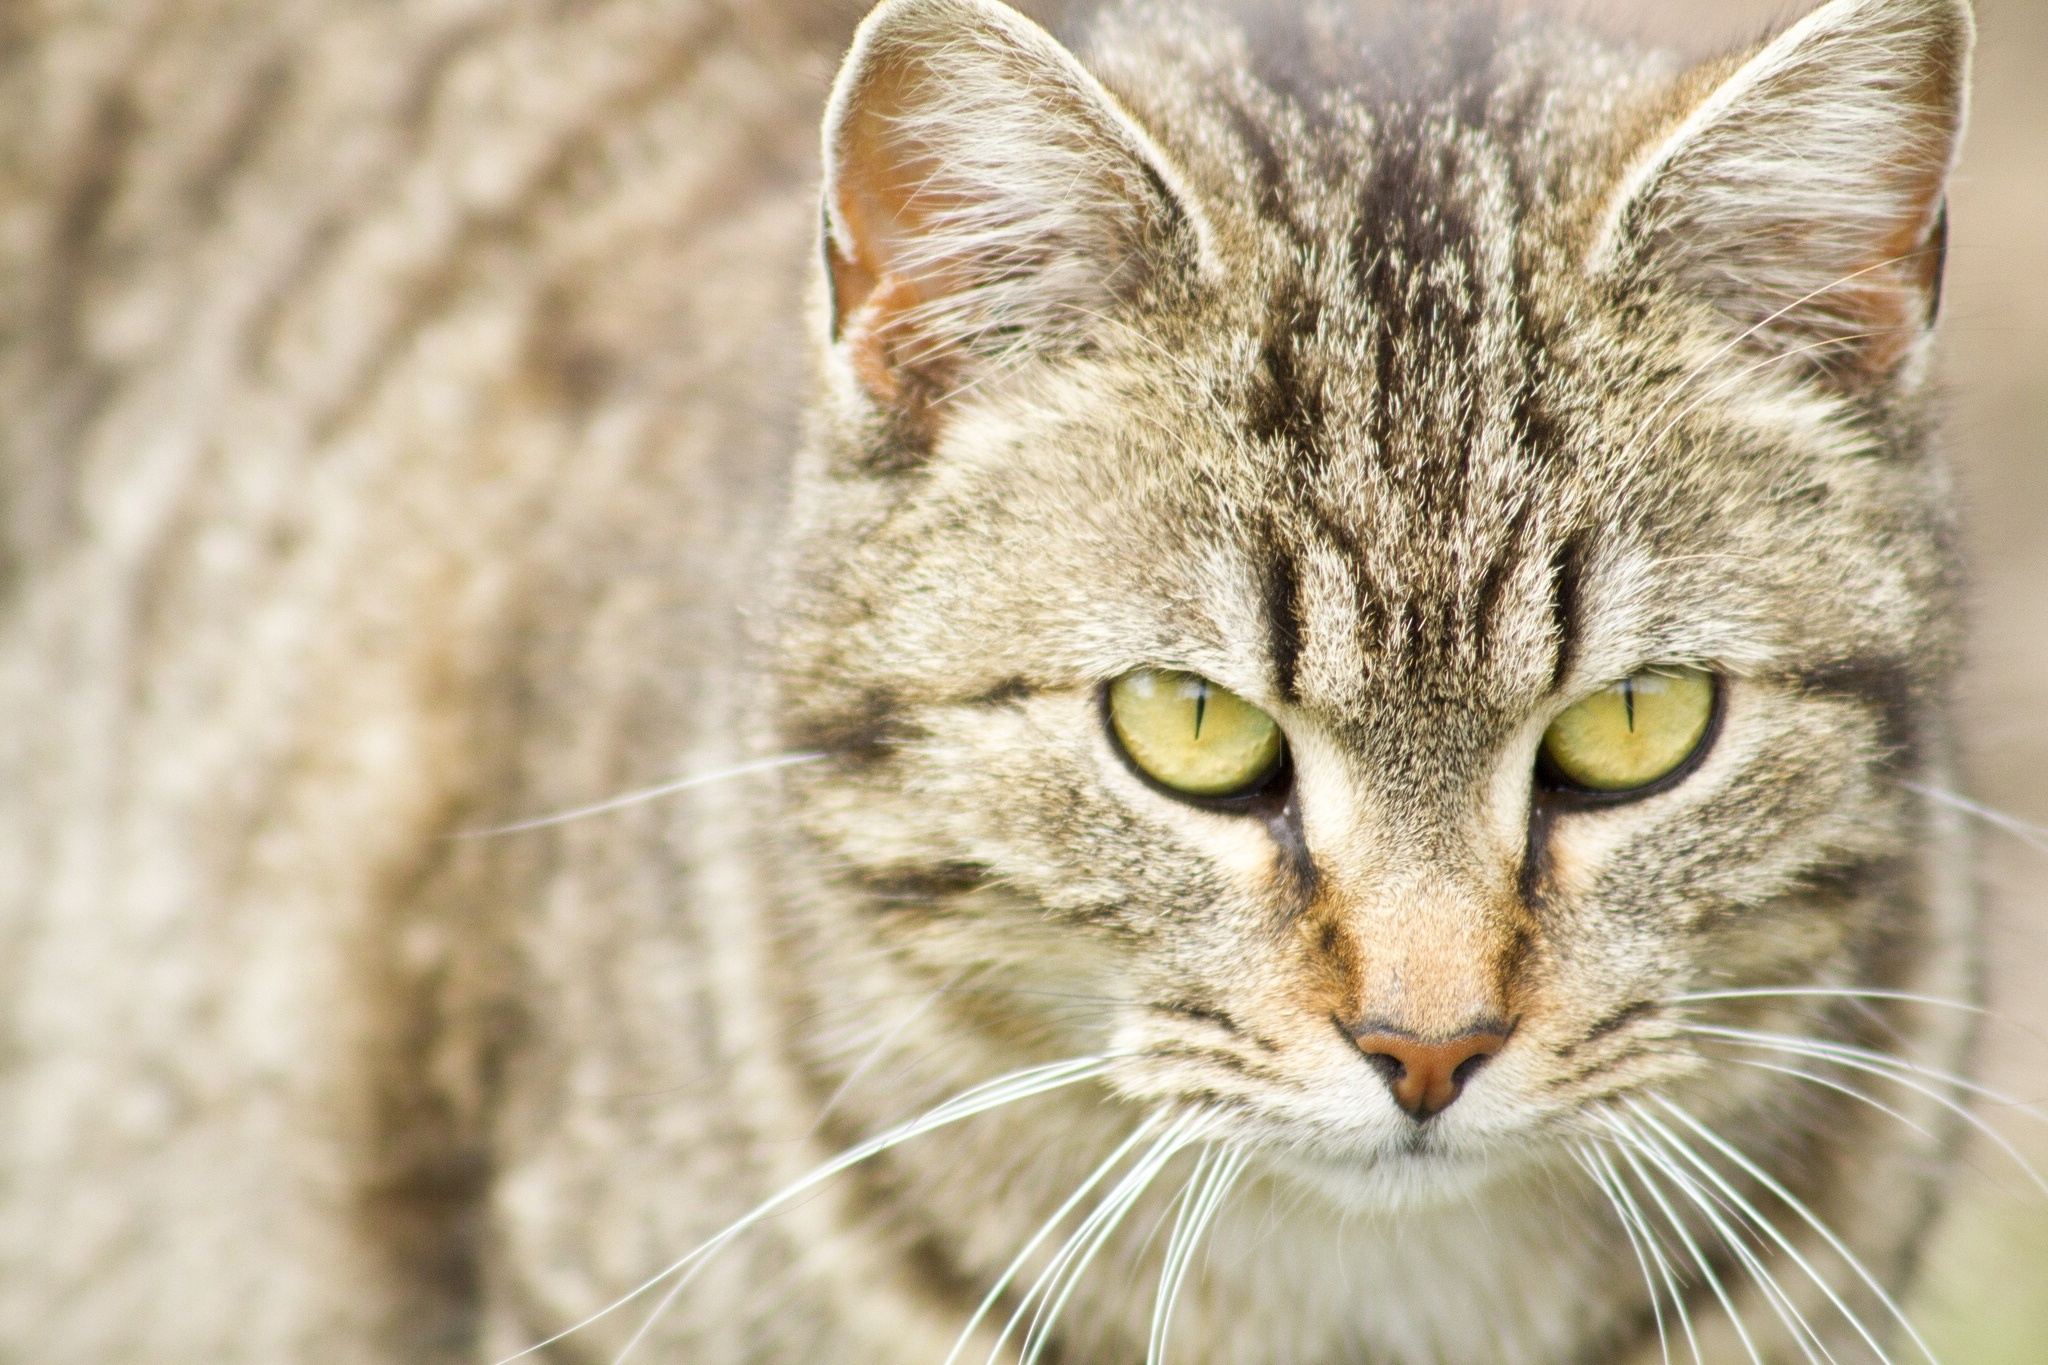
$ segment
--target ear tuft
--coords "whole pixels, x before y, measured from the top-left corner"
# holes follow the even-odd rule
[[[1732,320],[1749,348],[1799,363],[1853,389],[1891,380],[1918,349],[1938,304],[1946,236],[1944,192],[1962,134],[1973,27],[1964,0],[1830,0],[1739,67],[1642,160],[1621,187],[1592,260],[1594,269],[1672,281],[1711,300]]]
[[[833,336],[867,396],[882,405],[928,417],[942,400],[991,363],[1072,346],[1122,299],[1145,287],[1162,267],[1189,253],[1193,221],[1164,156],[1089,73],[1045,32],[994,0],[889,0],[864,22],[836,83],[825,125],[826,258],[832,284]]]

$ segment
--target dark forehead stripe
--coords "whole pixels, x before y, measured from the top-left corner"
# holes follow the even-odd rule
[[[1209,106],[1245,207],[1281,247],[1262,264],[1254,368],[1241,390],[1244,431],[1278,461],[1273,516],[1258,541],[1273,678],[1283,699],[1297,702],[1317,632],[1350,631],[1367,670],[1386,664],[1419,685],[1444,661],[1470,668],[1489,662],[1503,620],[1513,611],[1546,609],[1523,595],[1550,584],[1558,647],[1552,670],[1562,678],[1573,655],[1579,557],[1531,530],[1529,515],[1565,444],[1545,393],[1546,343],[1525,262],[1512,244],[1545,195],[1540,126],[1547,88],[1524,61],[1502,58],[1498,19],[1476,12],[1373,23],[1370,39],[1340,16],[1309,23],[1295,10],[1267,13],[1247,30],[1255,45],[1251,74],[1230,76]],[[1348,610],[1331,611],[1330,588],[1352,595]]]
[[[1276,525],[1268,519],[1263,544],[1263,604],[1268,633],[1268,649],[1278,696],[1290,704],[1299,701],[1298,676],[1304,628],[1300,607],[1301,577],[1293,550],[1283,540]]]
[[[1297,274],[1287,279],[1272,292],[1267,321],[1259,346],[1260,367],[1250,386],[1246,416],[1247,431],[1257,440],[1284,445],[1303,469],[1320,465],[1323,447],[1320,438],[1330,417],[1324,395],[1321,361],[1311,345],[1322,319],[1322,305]]]
[[[1552,670],[1552,690],[1561,689],[1569,679],[1576,664],[1580,650],[1580,617],[1584,569],[1584,539],[1574,535],[1562,541],[1553,552],[1550,564],[1551,612],[1556,641],[1556,652]]]

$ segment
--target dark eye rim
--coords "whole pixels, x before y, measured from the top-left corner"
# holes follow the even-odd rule
[[[1150,775],[1128,752],[1116,731],[1111,709],[1110,690],[1116,678],[1104,681],[1097,687],[1097,709],[1105,737],[1123,767],[1146,786],[1181,803],[1211,811],[1272,819],[1284,811],[1294,782],[1291,749],[1284,729],[1280,731],[1281,747],[1279,757],[1270,768],[1245,790],[1225,796],[1206,796],[1178,790]],[[1157,668],[1158,672],[1185,672],[1189,670]]]
[[[1699,768],[1714,747],[1721,731],[1726,707],[1726,677],[1717,671],[1703,669],[1712,686],[1711,707],[1707,723],[1693,749],[1672,770],[1641,786],[1613,791],[1596,790],[1574,783],[1557,768],[1545,744],[1539,743],[1535,774],[1536,789],[1547,804],[1569,810],[1604,808],[1630,803],[1674,789]]]

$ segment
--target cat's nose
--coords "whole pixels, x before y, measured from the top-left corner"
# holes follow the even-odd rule
[[[1457,1100],[1468,1078],[1507,1043],[1510,1026],[1490,1023],[1445,1040],[1431,1041],[1396,1031],[1353,1032],[1355,1043],[1385,1079],[1398,1105],[1418,1121],[1431,1118]]]

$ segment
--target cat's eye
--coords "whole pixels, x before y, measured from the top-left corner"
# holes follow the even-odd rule
[[[1702,748],[1715,713],[1717,688],[1713,675],[1696,669],[1670,667],[1645,670],[1613,683],[1566,709],[1551,723],[1542,740],[1542,763],[1555,784],[1570,790],[1607,795],[1634,793],[1672,777]]]
[[[1138,769],[1165,788],[1193,797],[1218,798],[1246,795],[1260,790],[1274,775],[1283,760],[1284,742],[1279,726],[1268,714],[1231,692],[1193,673],[1145,669],[1123,675],[1110,684],[1106,697],[1110,725],[1125,754]]]

